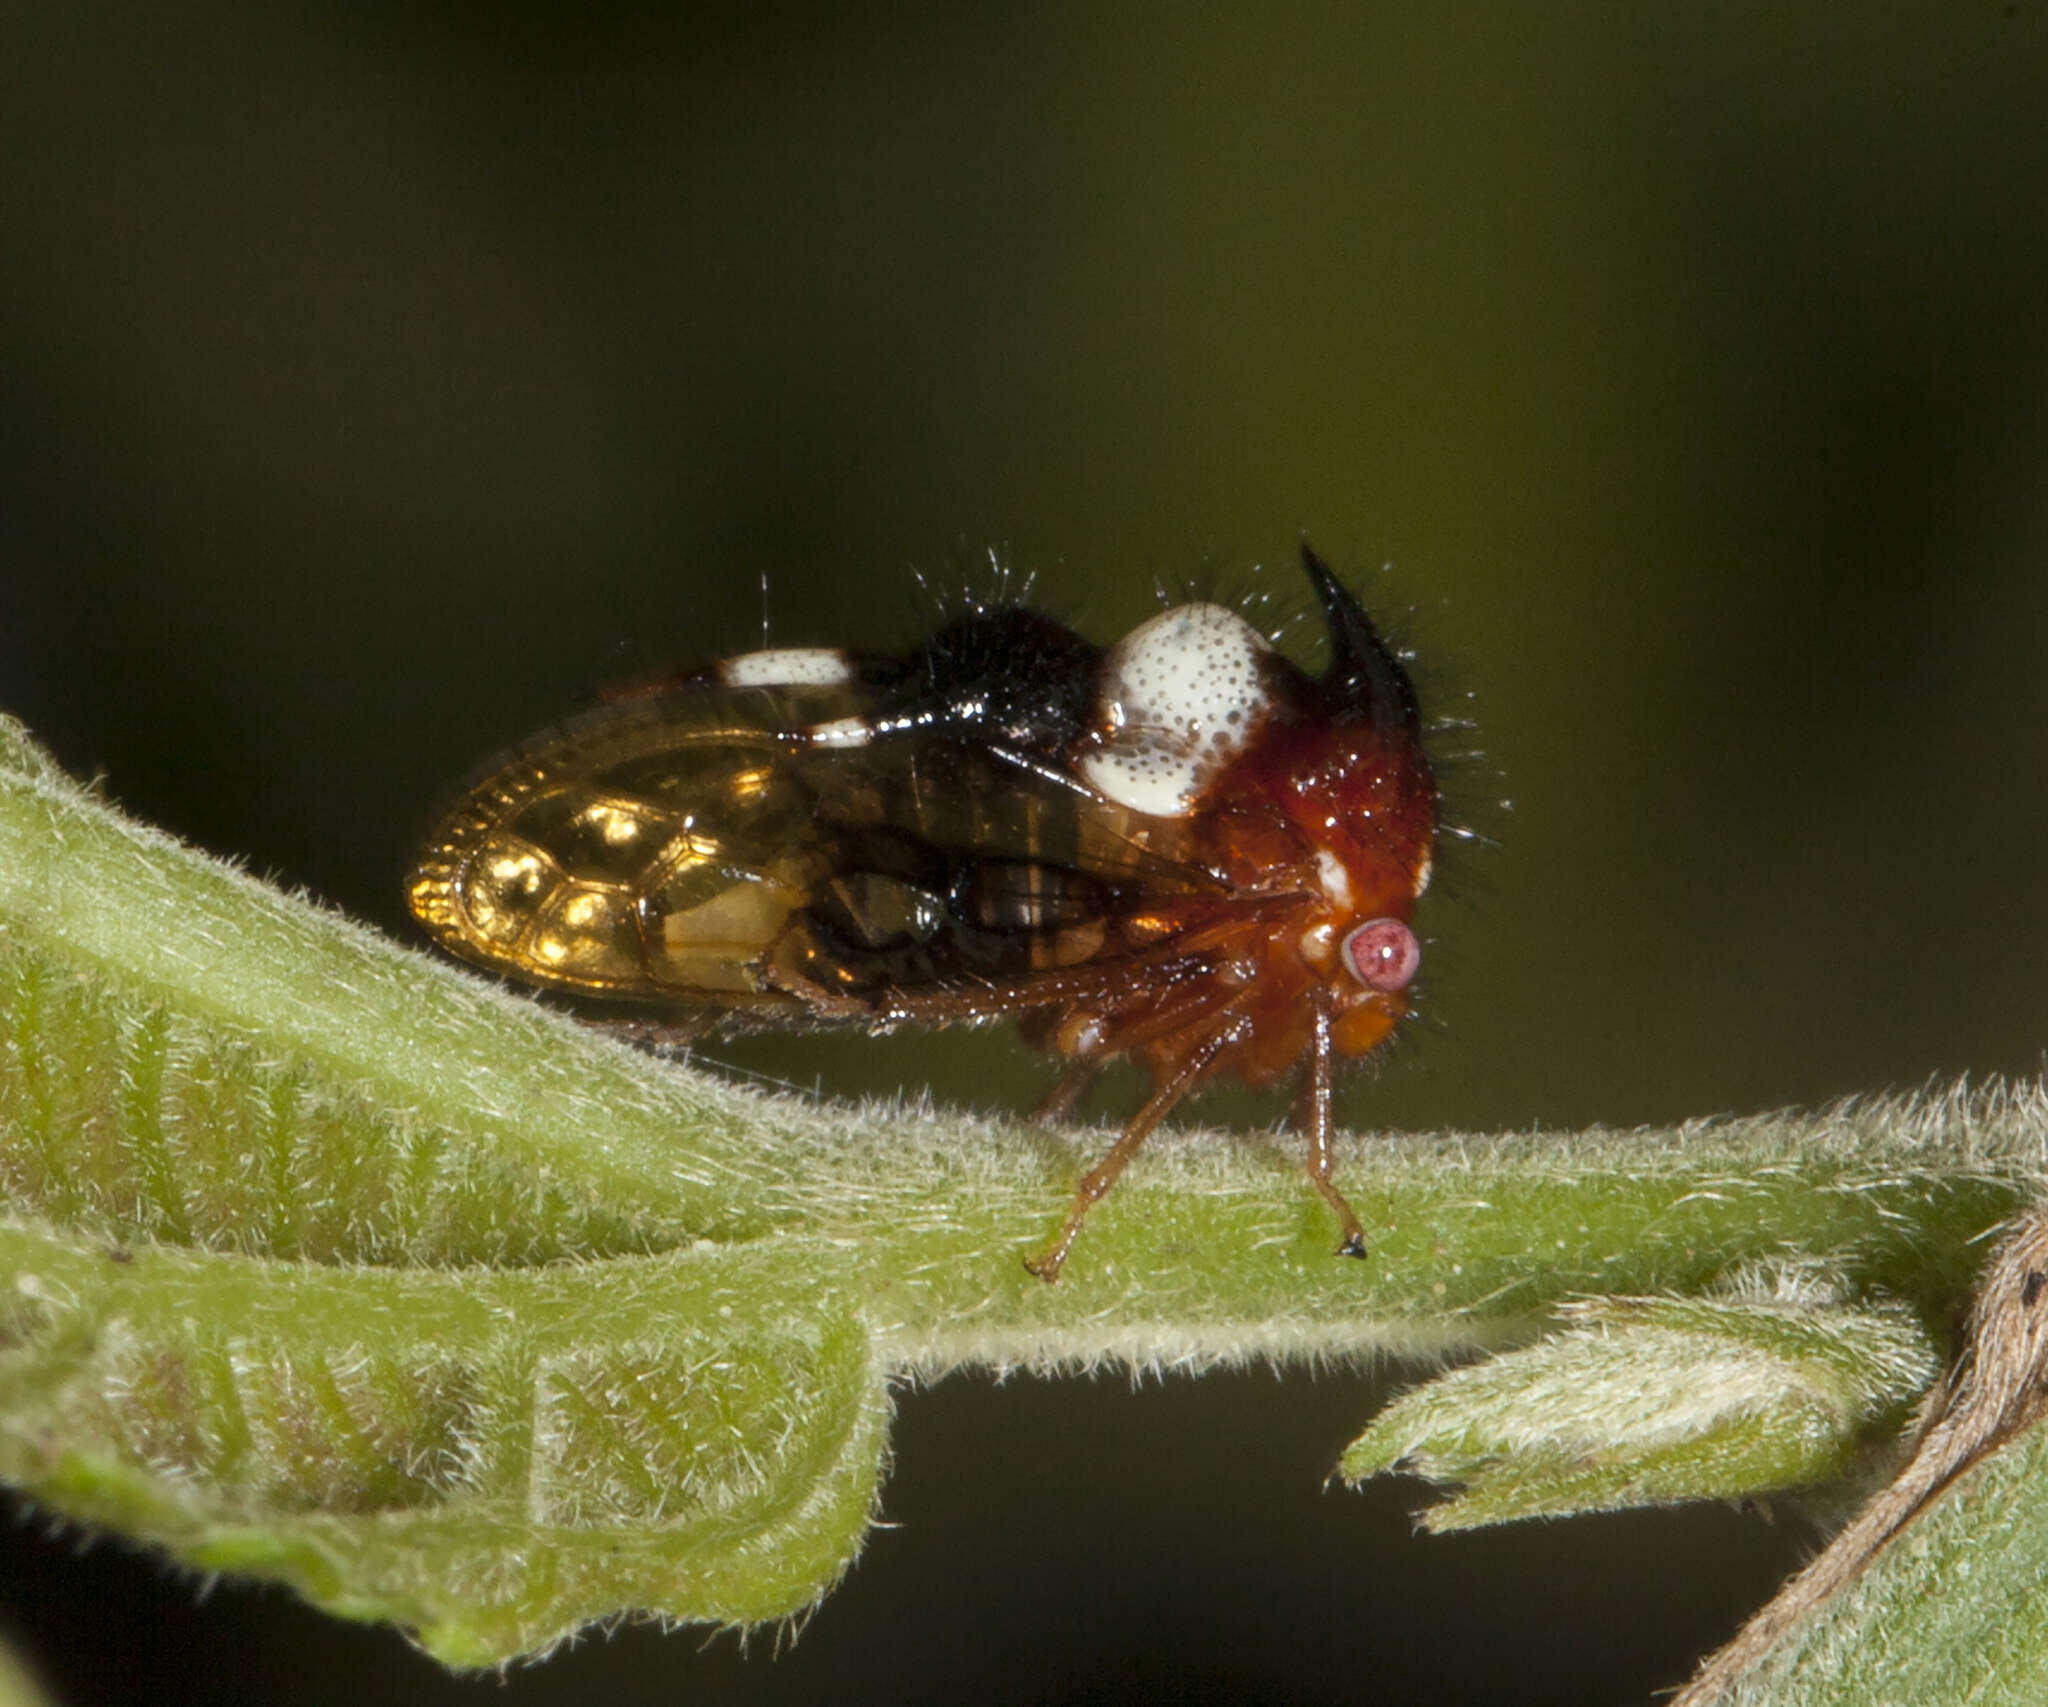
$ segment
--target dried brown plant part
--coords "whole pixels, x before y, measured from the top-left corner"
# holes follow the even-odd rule
[[[1673,1707],[1712,1707],[1768,1656],[1784,1637],[1856,1581],[1870,1564],[1961,1475],[2048,1415],[2048,1204],[2039,1204],[2012,1223],[1980,1281],[1964,1345],[1948,1376],[1929,1398],[1912,1455],[1893,1481],[1722,1648],[1708,1658],[1673,1702]]]

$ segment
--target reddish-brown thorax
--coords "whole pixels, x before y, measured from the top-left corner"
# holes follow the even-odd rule
[[[1339,947],[1352,928],[1372,918],[1410,919],[1436,830],[1436,791],[1413,730],[1382,730],[1369,722],[1281,717],[1220,773],[1189,826],[1189,858],[1222,878],[1231,900],[1190,903],[1180,916],[1175,945],[1207,957],[1210,968],[1139,992],[1100,1017],[1074,1055],[1135,1054],[1164,1082],[1210,1036],[1220,1012],[1241,1015],[1240,1035],[1217,1056],[1206,1076],[1233,1072],[1253,1085],[1269,1084],[1294,1069],[1310,1050],[1319,1005],[1332,1013],[1332,1043],[1346,1057],[1362,1056],[1381,1043],[1408,1009],[1406,994],[1366,988],[1345,965]],[[1248,897],[1269,898],[1268,906],[1245,907]]]

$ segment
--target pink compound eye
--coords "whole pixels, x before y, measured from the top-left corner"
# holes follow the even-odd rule
[[[1344,938],[1341,951],[1346,966],[1366,987],[1391,994],[1405,989],[1418,970],[1421,952],[1418,941],[1410,927],[1396,918],[1378,918],[1357,927]]]

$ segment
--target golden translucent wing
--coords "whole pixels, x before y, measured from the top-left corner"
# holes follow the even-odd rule
[[[447,949],[512,976],[571,991],[710,1007],[775,1025],[824,1017],[820,997],[867,1001],[883,993],[972,984],[984,1009],[996,988],[1121,952],[1118,925],[1161,897],[1215,891],[1215,880],[1176,861],[1178,824],[1131,814],[1064,778],[1048,758],[921,727],[864,738],[873,706],[860,683],[733,688],[709,678],[601,709],[520,750],[463,795],[438,824],[408,883],[411,910]]]

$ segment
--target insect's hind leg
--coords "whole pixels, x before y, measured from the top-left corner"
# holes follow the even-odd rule
[[[1316,1013],[1312,1047],[1297,1106],[1297,1118],[1308,1139],[1306,1171],[1319,1193],[1339,1217],[1341,1228],[1338,1255],[1365,1258],[1369,1250],[1358,1216],[1333,1182],[1332,1112],[1333,1054],[1331,1015],[1319,1006]]]

